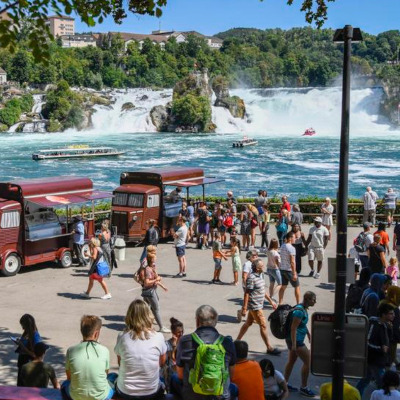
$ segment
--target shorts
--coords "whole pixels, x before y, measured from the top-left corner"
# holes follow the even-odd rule
[[[250,310],[249,309],[246,323],[250,326],[254,323],[258,324],[261,328],[266,329],[267,325],[265,317],[262,309],[259,310]]]
[[[222,233],[223,234],[226,232],[227,228],[223,225],[222,225],[218,227],[218,232]]]
[[[176,247],[176,253],[177,257],[181,257],[185,256],[185,250],[186,246],[185,245],[183,246]]]
[[[393,217],[395,210],[396,209],[385,209],[385,215],[388,216]]]
[[[359,261],[355,261],[354,266],[355,264],[355,272],[358,273],[360,272],[360,268],[361,264]]]
[[[297,348],[301,347],[305,347],[305,345],[304,341],[296,341],[296,346]],[[287,339],[285,340],[287,345],[287,346],[290,351],[292,347],[292,343],[291,340]]]
[[[321,262],[324,261],[324,248],[309,248],[308,253],[308,259],[309,261],[313,261],[316,260]]]
[[[209,232],[210,226],[208,222],[206,223],[199,223],[198,226],[198,233],[201,234],[207,234],[208,236]]]
[[[281,271],[278,269],[267,268],[267,273],[269,277],[270,283],[277,283],[277,285],[282,285],[282,280]]]
[[[215,265],[214,263],[215,270],[220,270],[222,267],[222,259],[220,258],[213,258]]]
[[[258,223],[266,222],[265,221],[264,214],[260,214],[262,215],[258,215],[257,218]]]
[[[290,281],[291,286],[295,288],[298,287],[299,287],[300,283],[299,284],[299,279],[297,276],[297,280],[293,280],[292,273],[292,271],[288,271],[280,270],[282,278],[282,284],[283,286],[287,286]]]
[[[103,277],[97,274],[98,273],[94,273],[90,275],[89,278],[97,281],[101,282],[103,281]]]

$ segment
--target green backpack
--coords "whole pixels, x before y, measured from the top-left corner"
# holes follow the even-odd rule
[[[190,371],[189,378],[189,382],[192,386],[194,392],[198,394],[219,396],[223,394],[225,384],[228,377],[228,371],[225,365],[225,356],[226,352],[222,344],[224,337],[220,335],[213,344],[205,344],[196,333],[192,333],[192,338],[198,345],[194,366]]]

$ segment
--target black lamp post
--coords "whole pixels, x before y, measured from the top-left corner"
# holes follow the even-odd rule
[[[350,76],[351,72],[350,68],[351,46],[351,41],[361,41],[362,37],[360,29],[347,25],[342,29],[337,30],[334,35],[334,42],[344,42],[343,82],[342,91],[342,105],[341,128],[339,183],[337,210],[337,226],[336,273],[334,335],[334,347],[332,385],[332,398],[336,400],[343,400],[344,358],[345,330],[345,307],[346,273],[347,234],[348,194],[348,173],[349,151],[349,121],[350,99]]]

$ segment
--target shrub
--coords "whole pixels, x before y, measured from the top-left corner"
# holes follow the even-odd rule
[[[6,105],[6,107],[0,110],[0,123],[7,125],[9,127],[13,125],[18,122],[20,114],[20,109],[15,107],[7,107]]]
[[[189,93],[188,95],[178,98],[173,101],[172,110],[178,124],[189,125],[199,125],[202,129],[210,121],[211,117],[211,107],[208,98],[201,96],[197,97]]]

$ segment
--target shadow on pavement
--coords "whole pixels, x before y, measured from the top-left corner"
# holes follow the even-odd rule
[[[80,296],[79,294],[75,293],[57,293],[58,296],[67,298],[75,300],[89,300],[92,298],[85,298]]]
[[[225,315],[223,314],[218,316],[218,323],[224,324],[225,323],[233,323],[237,324],[239,323],[236,317],[229,315]]]
[[[184,279],[182,280],[190,283],[192,283],[202,285],[208,285],[212,284],[211,281],[212,280],[194,280]]]
[[[104,323],[103,326],[113,330],[119,331],[123,331],[125,329],[124,316],[120,315],[103,315],[100,317],[106,321],[110,321],[110,323]]]

